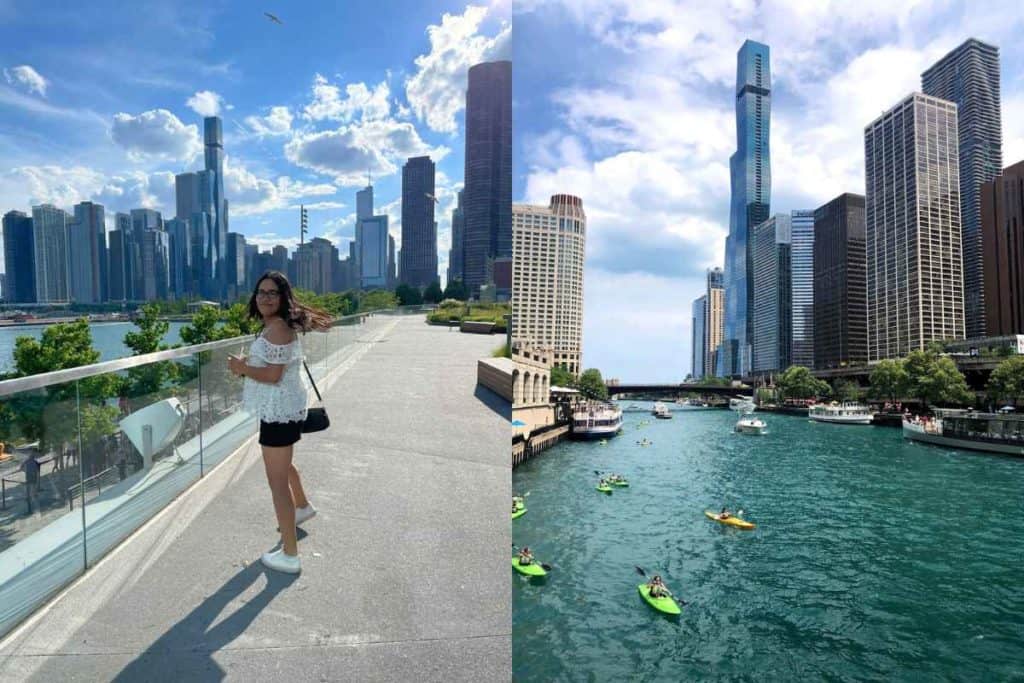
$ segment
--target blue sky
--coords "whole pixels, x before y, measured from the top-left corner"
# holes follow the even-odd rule
[[[1004,167],[1024,158],[1024,15],[1013,2],[970,2],[954,0],[758,1],[695,2],[671,0],[519,0],[513,14],[515,61],[514,83],[515,151],[514,201],[545,204],[552,193],[581,195],[588,218],[583,347],[584,365],[628,381],[680,381],[690,370],[691,302],[703,292],[703,269],[722,264],[729,209],[728,158],[735,151],[734,89],[737,50],[747,37],[770,45],[773,86],[771,133],[772,213],[815,208],[844,191],[864,193],[863,127],[907,94],[920,88],[920,73],[969,36],[991,42],[1001,48]]]
[[[226,155],[226,195],[230,203],[230,228],[263,247],[297,244],[298,204],[310,208],[310,235],[331,238],[345,254],[353,235],[355,194],[372,172],[377,210],[391,215],[391,231],[400,245],[401,166],[409,155],[429,154],[437,163],[440,275],[447,269],[451,210],[463,179],[463,114],[467,68],[476,62],[509,58],[511,29],[509,9],[503,2],[318,2],[254,4],[242,1],[108,2],[70,3],[0,0],[0,159],[0,213],[48,201],[68,209],[81,199],[104,203],[110,225],[114,212],[149,206],[174,217],[173,175],[202,167],[202,116],[216,114],[223,117]],[[275,13],[284,24],[272,23],[263,12]]]

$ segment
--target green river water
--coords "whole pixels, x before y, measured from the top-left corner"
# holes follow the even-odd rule
[[[624,432],[607,443],[564,442],[513,470],[513,491],[528,494],[526,515],[512,522],[513,543],[530,546],[538,560],[554,565],[554,571],[542,581],[513,574],[513,676],[515,681],[848,680],[1024,680],[1024,460],[958,451],[906,442],[895,428],[815,424],[802,417],[762,414],[770,430],[763,437],[734,434],[736,414],[726,410],[676,411],[672,420],[656,421],[647,413],[626,413]],[[669,588],[687,603],[680,618],[663,617],[641,601],[635,565],[662,574]],[[704,509],[741,508],[757,530],[737,531],[703,517]],[[624,473],[632,485],[608,495],[597,492],[594,470]],[[645,437],[654,444],[643,448],[635,442]]]

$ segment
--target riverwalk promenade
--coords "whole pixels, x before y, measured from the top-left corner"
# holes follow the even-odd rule
[[[305,435],[297,445],[295,462],[318,514],[298,534],[303,573],[294,577],[264,570],[258,557],[277,543],[276,524],[257,443],[252,439],[0,643],[0,681],[406,681],[499,681],[511,678],[510,526],[508,521],[510,428],[506,404],[476,383],[476,363],[504,341],[502,337],[464,334],[426,325],[422,316],[396,316],[358,342],[361,347],[333,369],[323,395],[332,424],[328,431]]]

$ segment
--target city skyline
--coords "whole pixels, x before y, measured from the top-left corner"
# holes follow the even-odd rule
[[[408,157],[429,154],[437,164],[438,233],[441,276],[447,270],[451,215],[462,180],[466,73],[471,64],[507,56],[511,28],[502,8],[436,1],[416,9],[339,7],[327,3],[280,12],[284,25],[275,25],[243,2],[212,8],[188,3],[170,7],[144,3],[127,9],[93,6],[71,14],[20,7],[4,17],[0,110],[4,117],[0,142],[11,169],[0,175],[0,205],[5,213],[49,202],[68,212],[81,200],[105,205],[107,231],[112,230],[115,213],[141,208],[159,210],[166,220],[175,216],[174,175],[203,168],[203,115],[223,117],[224,196],[230,203],[230,228],[264,251],[279,243],[293,249],[298,243],[298,206],[304,203],[310,214],[308,239],[324,236],[346,254],[355,229],[355,192],[372,179],[380,208],[401,248],[401,167]],[[82,29],[94,20],[112,31],[138,23],[133,41],[111,43]],[[142,48],[149,33],[177,36],[178,51],[153,51]],[[304,49],[292,57],[287,50],[253,50],[253,37],[259,45],[271,40],[301,41]],[[379,42],[368,28],[387,20],[390,40]],[[38,28],[65,21],[68,30],[57,34]],[[347,50],[358,50],[359,60],[346,58]]]
[[[604,375],[631,381],[678,381],[690,370],[691,302],[704,292],[704,268],[723,265],[729,210],[728,158],[735,150],[734,96],[737,50],[747,38],[770,45],[772,80],[771,164],[773,214],[820,207],[843,193],[864,194],[864,127],[912,92],[921,90],[921,74],[971,36],[1000,48],[1004,167],[1024,158],[1024,52],[1011,37],[1022,25],[1020,17],[968,14],[964,3],[939,8],[924,6],[909,12],[896,8],[830,7],[797,15],[774,3],[735,12],[727,19],[691,3],[676,3],[676,12],[583,2],[522,7],[513,21],[532,37],[530,51],[517,53],[515,202],[541,202],[549,193],[576,193],[590,209],[584,330],[586,365],[601,369]],[[553,78],[529,79],[560,42],[587,37],[595,44],[567,56]]]

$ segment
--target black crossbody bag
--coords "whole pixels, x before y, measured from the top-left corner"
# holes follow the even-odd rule
[[[325,408],[321,407],[308,408],[306,417],[301,430],[304,433],[308,433],[326,430],[330,426],[330,421]],[[322,404],[323,400],[317,388],[307,364],[303,359],[303,364],[318,400]]]

